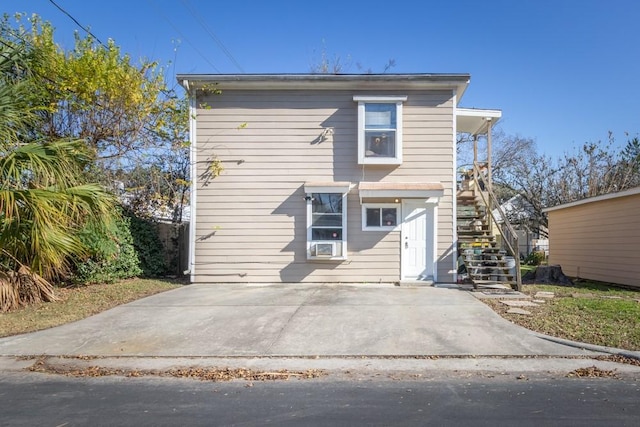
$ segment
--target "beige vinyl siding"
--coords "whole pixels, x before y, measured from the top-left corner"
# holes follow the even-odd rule
[[[628,196],[592,202],[549,211],[549,263],[561,265],[563,272],[569,276],[640,287],[640,256],[637,249],[640,236],[640,193]]]
[[[209,105],[197,110],[197,156],[198,166],[195,259],[195,281],[200,282],[392,282],[400,279],[400,231],[362,231],[361,206],[357,190],[359,181],[418,182],[441,182],[446,190],[438,207],[438,281],[451,281],[453,264],[453,170],[454,166],[453,131],[453,104],[451,91],[422,93],[402,91],[408,98],[403,107],[403,165],[357,165],[357,103],[352,100],[355,94],[385,95],[385,92],[325,91],[225,91],[222,86],[222,95],[198,99],[198,105]],[[348,259],[344,261],[307,261],[306,256],[306,204],[303,186],[305,182],[321,182],[348,181],[354,185],[348,196],[347,231]],[[213,156],[221,160],[225,171],[218,177],[206,181],[201,177]],[[333,133],[323,140],[319,137],[325,128],[333,128]]]

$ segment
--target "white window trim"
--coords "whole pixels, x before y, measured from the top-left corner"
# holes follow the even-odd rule
[[[395,203],[363,203],[361,212],[362,220],[362,231],[387,231],[400,230],[401,221],[400,214],[401,216],[400,205]],[[385,209],[392,208],[396,210],[396,225],[392,226],[367,226],[366,219],[366,208],[376,208]]]
[[[312,220],[313,216],[312,207],[312,193],[310,192],[306,194],[306,200],[307,206],[306,213],[307,219],[306,223],[307,229],[307,239],[306,248],[307,260],[315,260],[338,261],[347,260],[347,193],[339,191],[334,187],[329,191],[317,191],[317,189],[322,187],[313,187],[313,193],[333,193],[342,195],[342,221],[341,225],[342,229],[342,240],[312,240]],[[335,243],[340,241],[342,248],[341,255],[328,257],[326,256],[311,256],[311,248],[313,244],[322,243]]]
[[[403,103],[407,100],[407,96],[363,96],[357,95],[353,97],[354,101],[358,102],[358,164],[378,164],[397,165],[402,164],[403,128]],[[365,150],[366,141],[365,134],[365,104],[369,103],[379,103],[390,104],[395,103],[396,107],[396,136],[395,145],[396,143],[395,157],[365,157]]]

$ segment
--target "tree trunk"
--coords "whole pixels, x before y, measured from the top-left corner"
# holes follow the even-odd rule
[[[563,273],[560,265],[551,265],[549,266],[539,266],[533,271],[526,273],[522,278],[523,283],[530,284],[552,284],[570,286],[574,285],[572,281]]]

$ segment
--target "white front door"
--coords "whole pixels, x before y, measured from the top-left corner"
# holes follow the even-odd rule
[[[434,219],[435,205],[426,203],[424,200],[403,200],[402,205],[402,213],[403,219],[401,231],[401,253],[402,267],[401,278],[404,280],[434,280],[434,264],[435,234]]]

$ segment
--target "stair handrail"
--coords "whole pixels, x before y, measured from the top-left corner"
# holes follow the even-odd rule
[[[458,189],[463,189],[464,182],[468,182],[470,184],[477,184],[476,180],[474,176],[474,163],[470,163],[461,165],[457,169],[457,175],[458,175],[457,179]],[[479,166],[486,166],[486,162],[477,162]],[[470,186],[468,189],[473,190]]]
[[[474,162],[473,166],[474,172],[474,178],[478,180],[476,186],[491,218],[496,225],[499,223],[490,205],[487,201],[485,196],[485,192],[489,195],[492,204],[498,212],[502,219],[502,226],[498,228],[504,242],[511,253],[515,261],[516,279],[516,290],[521,291],[522,284],[520,268],[519,245],[517,233],[510,223],[495,195],[488,185],[480,169],[478,162]],[[482,188],[488,189],[483,192]]]

